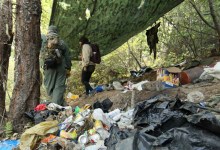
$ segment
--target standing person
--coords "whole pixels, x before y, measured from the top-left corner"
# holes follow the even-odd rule
[[[64,41],[59,39],[58,31],[57,27],[52,25],[53,26],[49,26],[48,31],[46,35],[46,41],[44,40],[43,39],[42,46],[40,55],[41,59],[41,67],[43,67],[44,71],[44,84],[46,88],[47,93],[51,98],[53,103],[63,106],[65,105],[64,97],[65,87],[65,83],[67,78],[70,74],[71,66],[72,66],[69,52],[68,48],[64,42]]]
[[[82,50],[82,69],[81,80],[84,86],[85,86],[86,94],[86,95],[93,94],[94,94],[95,91],[93,89],[89,83],[93,72],[94,72],[95,68],[95,63],[90,60],[90,58],[91,58],[93,54],[92,52],[92,48],[89,41],[86,37],[81,37],[79,41],[80,46]]]

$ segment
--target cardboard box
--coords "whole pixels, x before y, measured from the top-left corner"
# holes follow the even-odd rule
[[[179,81],[181,69],[180,69],[176,67],[171,67],[167,68],[161,68],[157,70],[157,80],[162,81],[162,83],[165,89],[166,88],[174,88],[179,86],[180,85],[180,81]]]

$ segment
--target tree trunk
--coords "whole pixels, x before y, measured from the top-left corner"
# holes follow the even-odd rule
[[[0,45],[0,119],[4,118],[5,111],[5,99],[7,87],[8,68],[9,63],[9,59],[11,51],[11,44],[13,40],[12,27],[12,5],[11,0],[4,0],[0,8],[0,42],[1,40]]]
[[[16,23],[15,46],[15,83],[12,95],[12,98],[10,106],[9,115],[14,127],[15,131],[19,131],[23,126],[25,122],[24,116],[24,112],[29,112],[27,111],[33,110],[36,105],[39,104],[40,90],[40,85],[39,62],[39,52],[41,45],[40,26],[41,8],[41,4],[40,0],[16,0],[16,20],[15,25]]]
[[[215,8],[214,10],[213,0],[208,0],[209,3],[210,13],[212,17],[213,22],[218,35],[218,43],[219,41],[218,46],[219,51],[220,51],[220,47],[219,49],[220,45],[220,25],[219,20],[216,13]]]

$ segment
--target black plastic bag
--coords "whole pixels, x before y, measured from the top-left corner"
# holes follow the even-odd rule
[[[99,108],[103,110],[104,113],[108,113],[109,109],[112,107],[113,103],[114,102],[110,102],[112,101],[108,98],[106,99],[101,102],[98,101],[93,104],[93,109]]]

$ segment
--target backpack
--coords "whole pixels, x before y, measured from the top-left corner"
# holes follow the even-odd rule
[[[47,44],[51,42],[48,40],[46,42],[45,47],[44,45],[43,56],[44,65],[43,68],[46,69],[53,69],[57,67],[58,65],[62,63],[62,50],[60,48],[60,41],[58,39],[54,39],[52,42],[55,42],[53,41],[57,42],[56,45],[57,45],[56,47],[48,48],[47,49]]]
[[[96,44],[90,44],[90,45],[92,49],[92,56],[90,57],[90,61],[94,62],[92,63],[100,64],[101,62],[101,54],[99,48],[100,47]]]

